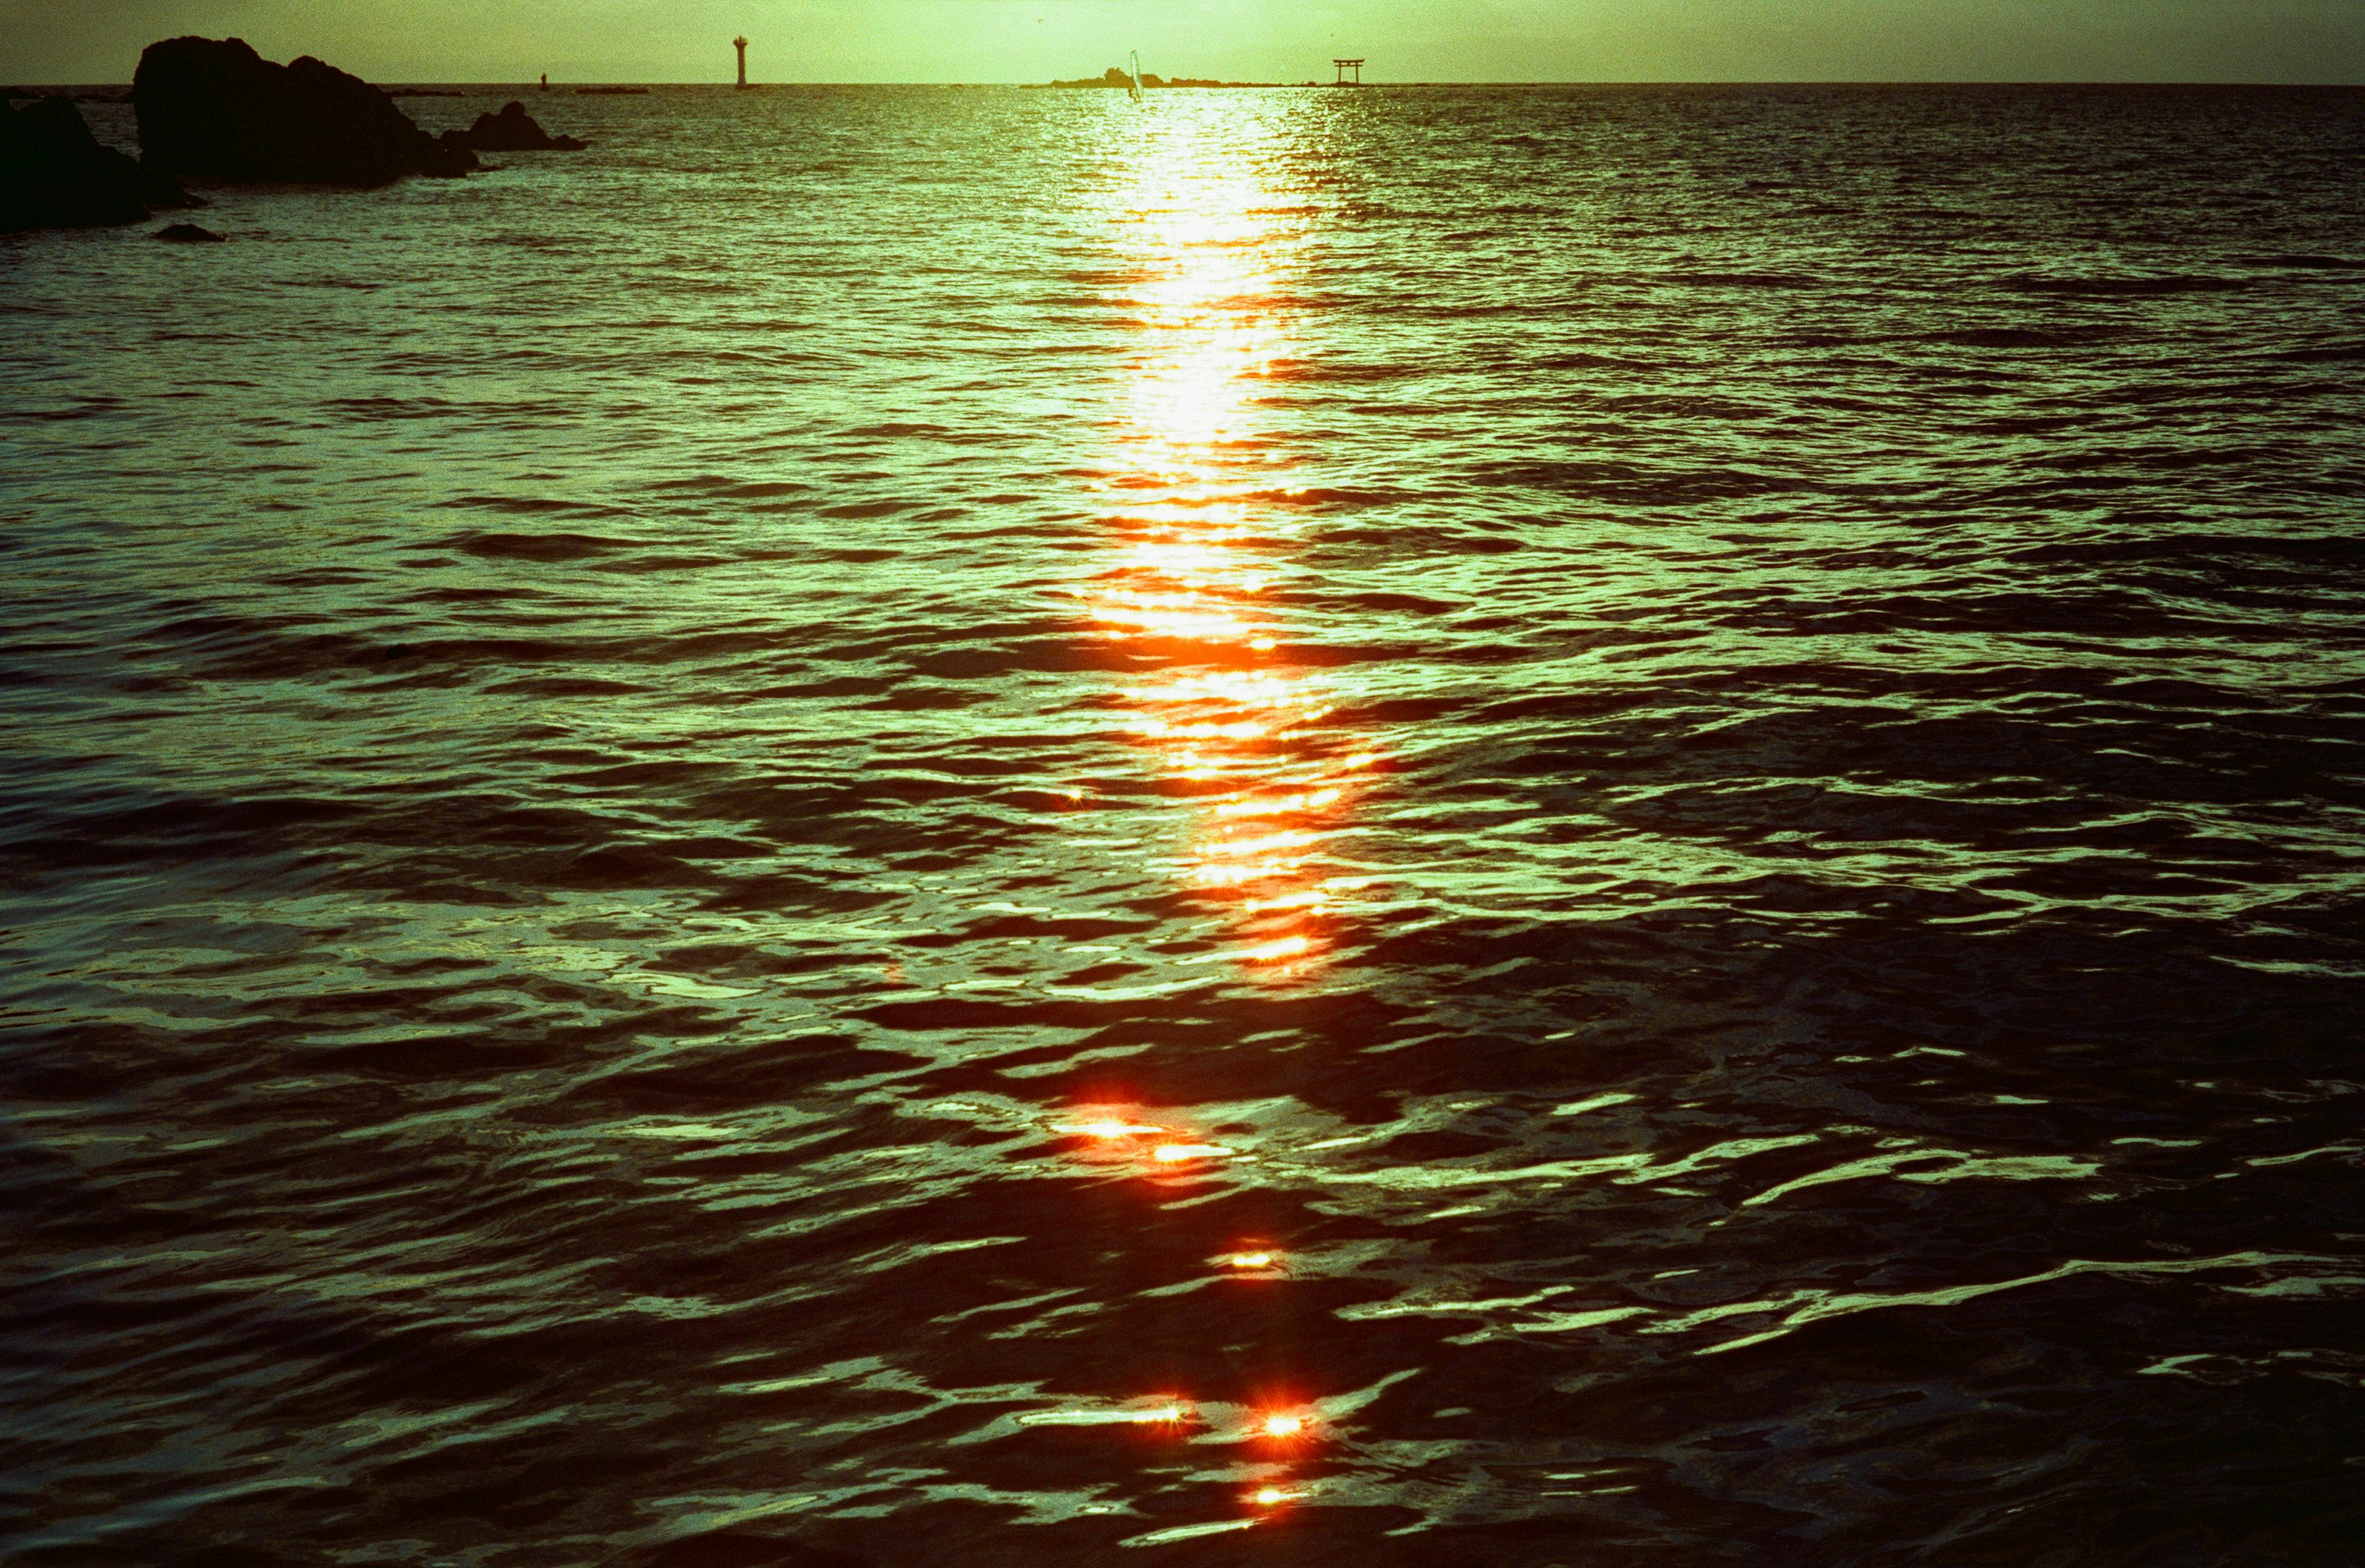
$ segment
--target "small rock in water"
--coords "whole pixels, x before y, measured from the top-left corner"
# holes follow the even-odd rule
[[[224,241],[226,237],[197,225],[184,222],[172,224],[155,232],[151,238],[164,241],[181,243],[216,243]]]
[[[447,130],[440,139],[449,144],[479,151],[581,151],[588,144],[570,136],[551,137],[525,110],[521,101],[510,100],[496,114],[480,114],[468,130]]]

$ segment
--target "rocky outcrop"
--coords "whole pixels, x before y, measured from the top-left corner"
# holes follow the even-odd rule
[[[154,240],[174,243],[219,243],[225,241],[225,236],[196,225],[187,223],[174,223],[151,235]]]
[[[53,97],[38,99],[16,111],[0,105],[0,230],[126,224],[147,218],[151,208],[197,206],[175,182],[97,142],[70,100]]]
[[[480,114],[467,130],[446,130],[440,140],[447,143],[477,151],[582,151],[588,143],[570,136],[551,137],[525,110],[521,102],[511,100],[497,114]]]
[[[455,177],[477,166],[469,149],[428,136],[379,89],[308,55],[283,66],[263,60],[241,39],[215,40],[186,36],[152,44],[144,51],[133,82],[143,162],[166,174],[236,182],[313,184],[360,188],[387,185],[407,174]]]

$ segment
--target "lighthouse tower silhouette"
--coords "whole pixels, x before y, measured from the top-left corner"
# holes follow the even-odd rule
[[[746,50],[748,40],[744,35],[734,38],[734,41],[737,53],[737,78],[736,86],[743,89],[748,86],[746,72]]]

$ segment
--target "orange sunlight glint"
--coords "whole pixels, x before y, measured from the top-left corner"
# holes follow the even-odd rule
[[[1189,888],[1229,910],[1250,972],[1288,976],[1317,959],[1329,946],[1335,860],[1326,852],[1341,832],[1356,782],[1375,758],[1367,741],[1325,722],[1333,708],[1317,672],[1295,660],[1272,592],[1299,517],[1273,498],[1291,483],[1275,443],[1259,430],[1274,370],[1290,348],[1283,319],[1296,267],[1298,208],[1260,185],[1249,150],[1180,118],[1142,151],[1139,185],[1123,206],[1139,228],[1141,280],[1134,292],[1144,349],[1132,383],[1125,467],[1109,486],[1118,502],[1108,521],[1122,536],[1112,565],[1083,594],[1101,633],[1142,670],[1128,693],[1136,712],[1126,728],[1154,757],[1174,793],[1203,803],[1180,873]]]
[[[1084,1141],[1080,1153],[1093,1163],[1146,1159],[1160,1167],[1177,1168],[1231,1158],[1237,1151],[1228,1146],[1195,1139],[1188,1129],[1138,1119],[1127,1112],[1103,1103],[1081,1107],[1052,1126],[1052,1132]]]

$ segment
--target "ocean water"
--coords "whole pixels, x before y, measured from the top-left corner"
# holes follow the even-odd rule
[[[156,246],[138,229],[0,240],[0,1549],[22,1564],[2351,1564],[2365,1536],[2365,97],[2329,90],[1438,89],[1122,95],[983,89],[684,89],[530,105],[595,148],[372,193],[212,190],[219,247]],[[499,105],[497,92],[406,103],[432,129]]]

